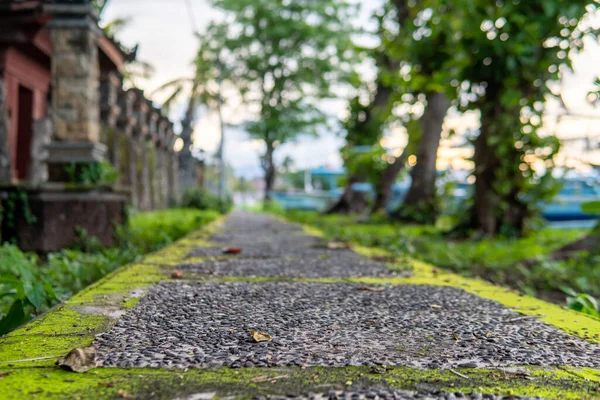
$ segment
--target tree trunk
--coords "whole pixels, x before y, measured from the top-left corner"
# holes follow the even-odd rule
[[[437,171],[436,164],[443,123],[449,107],[450,103],[445,94],[440,92],[432,92],[427,94],[427,106],[421,119],[422,133],[417,152],[417,163],[412,170],[411,174],[412,180],[411,186],[401,207],[397,214],[402,220],[417,223],[435,223],[437,216],[436,191],[436,179]]]
[[[352,189],[352,184],[363,181],[359,178],[355,177],[350,177],[348,184],[343,195],[331,206],[323,214],[350,214],[363,213],[367,207],[367,199],[365,193],[357,192]]]
[[[195,108],[195,100],[193,96],[195,89],[194,87],[189,101],[184,118],[181,122],[182,130],[180,137],[183,142],[183,147],[178,156],[179,158],[179,165],[180,187],[184,192],[196,186],[195,169],[195,161],[192,154],[191,148],[193,144],[193,128]]]
[[[383,173],[380,181],[376,188],[376,196],[375,201],[370,212],[373,214],[381,210],[386,210],[386,209],[391,197],[392,187],[397,178],[398,174],[402,171],[405,165],[408,151],[405,149],[401,156],[395,159],[395,161],[386,168]]]
[[[364,120],[356,124],[353,141],[348,138],[348,146],[367,145],[367,146],[374,145],[381,135],[384,116],[389,105],[389,100],[392,93],[392,87],[383,84],[379,79],[377,85],[377,90],[374,98],[366,110]],[[365,181],[361,177],[355,176],[349,176],[349,183],[346,187],[343,195],[329,209],[325,211],[325,214],[332,214],[339,213],[343,214],[356,213],[361,213],[365,211],[367,207],[367,199],[364,193],[359,193],[352,190],[352,184]],[[375,139],[366,133],[373,132],[375,128],[379,133]],[[390,66],[391,61],[389,59],[385,62]],[[378,193],[382,189],[376,189]],[[364,140],[368,138],[371,140]]]
[[[262,164],[264,172],[265,191],[264,196],[264,202],[271,202],[271,192],[273,188],[275,181],[276,175],[276,171],[273,159],[274,148],[272,143],[267,143],[267,149],[264,156]]]
[[[527,204],[519,200],[519,191],[517,187],[504,195],[500,194],[496,187],[500,179],[516,182],[522,178],[519,168],[520,155],[514,147],[501,156],[497,145],[491,144],[491,138],[495,135],[502,135],[502,131],[493,133],[496,115],[502,115],[502,110],[496,110],[492,113],[482,113],[481,122],[481,133],[474,142],[475,151],[474,156],[475,169],[474,174],[476,179],[475,184],[474,205],[470,212],[468,228],[476,230],[482,236],[494,236],[501,233],[503,229],[510,228],[513,234],[519,235],[523,232],[525,218],[528,214]],[[507,162],[509,158],[514,160],[511,164],[512,171],[503,171],[502,177],[498,178],[502,168],[507,169]]]
[[[389,84],[384,74],[394,74],[398,70],[400,63],[397,59],[391,57],[385,53],[380,53],[375,59],[380,70],[376,83],[377,87],[375,95],[365,112],[364,120],[356,123],[354,130],[354,136],[353,140],[348,139],[348,146],[365,145],[375,145],[382,136],[385,123],[391,110],[390,99],[395,89]],[[367,199],[364,193],[358,193],[352,190],[352,183],[361,182],[357,177],[349,177],[349,183],[340,199],[327,210],[325,214],[342,213],[361,213],[365,211],[367,206]],[[386,205],[389,199],[393,183],[405,162],[401,160],[397,160],[383,174],[380,185],[376,189],[376,200],[371,212],[377,211]],[[408,0],[393,0],[397,11],[397,21],[402,26],[409,17]],[[373,136],[373,132],[378,133]]]

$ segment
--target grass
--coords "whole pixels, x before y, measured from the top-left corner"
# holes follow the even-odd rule
[[[138,259],[144,255],[157,250],[218,218],[220,214],[214,211],[203,211],[195,209],[170,209],[152,212],[133,214],[129,219],[128,225],[117,229],[117,244],[111,248],[104,248],[95,240],[82,233],[79,245],[73,248],[49,254],[42,260],[34,254],[21,252],[15,245],[5,244],[0,247],[0,335],[7,333],[58,303],[67,299],[79,291],[120,267]]]
[[[357,222],[355,217],[334,215],[324,216],[311,212],[289,211],[281,214],[290,220],[315,227],[323,231],[329,239],[354,242],[366,246],[379,247],[389,251],[398,256],[409,256],[426,262],[468,276],[479,276],[495,283],[511,286],[531,295],[537,295],[551,300],[560,301],[565,299],[560,288],[567,287],[596,296],[600,295],[600,258],[596,259],[588,257],[575,258],[567,262],[551,262],[544,259],[544,255],[586,234],[587,230],[561,230],[545,228],[538,231],[525,238],[497,238],[493,239],[452,241],[444,236],[442,227],[394,224],[383,221]],[[519,265],[519,261],[537,257],[541,262],[529,269]]]

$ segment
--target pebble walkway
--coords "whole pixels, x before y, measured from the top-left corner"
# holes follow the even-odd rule
[[[143,367],[173,369],[206,368],[295,367],[400,366],[441,369],[522,366],[549,366],[600,367],[600,347],[569,335],[534,318],[527,318],[495,302],[483,299],[457,288],[425,285],[377,286],[344,282],[342,278],[396,276],[408,273],[401,266],[384,259],[370,259],[342,246],[330,246],[320,238],[307,235],[299,226],[282,222],[271,216],[239,212],[229,217],[221,230],[209,239],[214,246],[199,247],[190,251],[188,258],[209,257],[208,261],[184,263],[178,267],[185,273],[223,277],[241,277],[237,282],[209,282],[190,280],[164,282],[157,285],[109,331],[98,336],[94,345],[104,366],[126,368]],[[338,399],[502,399],[493,393],[443,393],[399,391],[367,387],[356,391],[299,393],[295,398]],[[268,333],[273,340],[257,343],[249,334],[250,330]],[[223,257],[223,248],[239,247],[242,253]],[[274,278],[314,278],[306,281]],[[271,399],[290,398],[284,393]],[[328,282],[316,278],[337,278]],[[271,277],[267,281],[251,277]]]

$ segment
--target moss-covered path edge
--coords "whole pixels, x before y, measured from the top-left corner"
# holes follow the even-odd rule
[[[555,399],[600,399],[600,371],[567,367],[553,368],[528,367],[526,373],[521,370],[493,370],[464,368],[457,371],[419,370],[405,367],[389,368],[384,372],[366,367],[328,368],[254,368],[184,371],[100,368],[81,374],[66,372],[54,366],[55,361],[75,347],[86,347],[93,342],[95,335],[108,330],[122,313],[136,304],[150,286],[169,280],[177,265],[183,262],[202,262],[201,258],[191,259],[187,257],[192,248],[209,245],[209,237],[220,229],[221,219],[134,264],[125,266],[34,321],[0,339],[0,399],[48,398],[67,399],[157,398],[174,399],[200,393],[215,393],[217,397],[235,396],[241,398],[251,398],[257,395],[306,393],[316,387],[331,389],[359,388],[374,385],[411,390],[490,393],[508,395],[538,396]],[[457,287],[481,297],[497,301],[525,315],[538,317],[544,322],[592,342],[600,342],[600,321],[480,280],[466,278],[438,270],[433,266],[412,260],[400,260],[414,269],[411,277],[339,279],[310,279],[325,282],[346,281],[390,285],[424,284]],[[230,281],[278,280],[281,278],[215,277],[186,275],[185,279],[195,280]],[[391,255],[377,249],[355,247],[364,256],[379,257]],[[322,233],[307,228],[308,233],[318,236]]]

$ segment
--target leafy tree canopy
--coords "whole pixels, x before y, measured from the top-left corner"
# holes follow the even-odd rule
[[[349,80],[354,74],[354,67],[357,57],[352,39],[355,30],[351,24],[356,8],[344,0],[214,0],[213,4],[226,13],[226,20],[221,24],[213,25],[209,31],[221,30],[225,35],[210,35],[217,40],[221,40],[225,49],[222,60],[229,72],[229,79],[239,90],[247,106],[256,115],[245,125],[249,134],[265,143],[266,151],[263,161],[268,189],[272,184],[269,180],[274,178],[273,152],[276,147],[301,135],[310,134],[315,135],[328,119],[319,106],[319,100],[338,97],[340,84]]]

